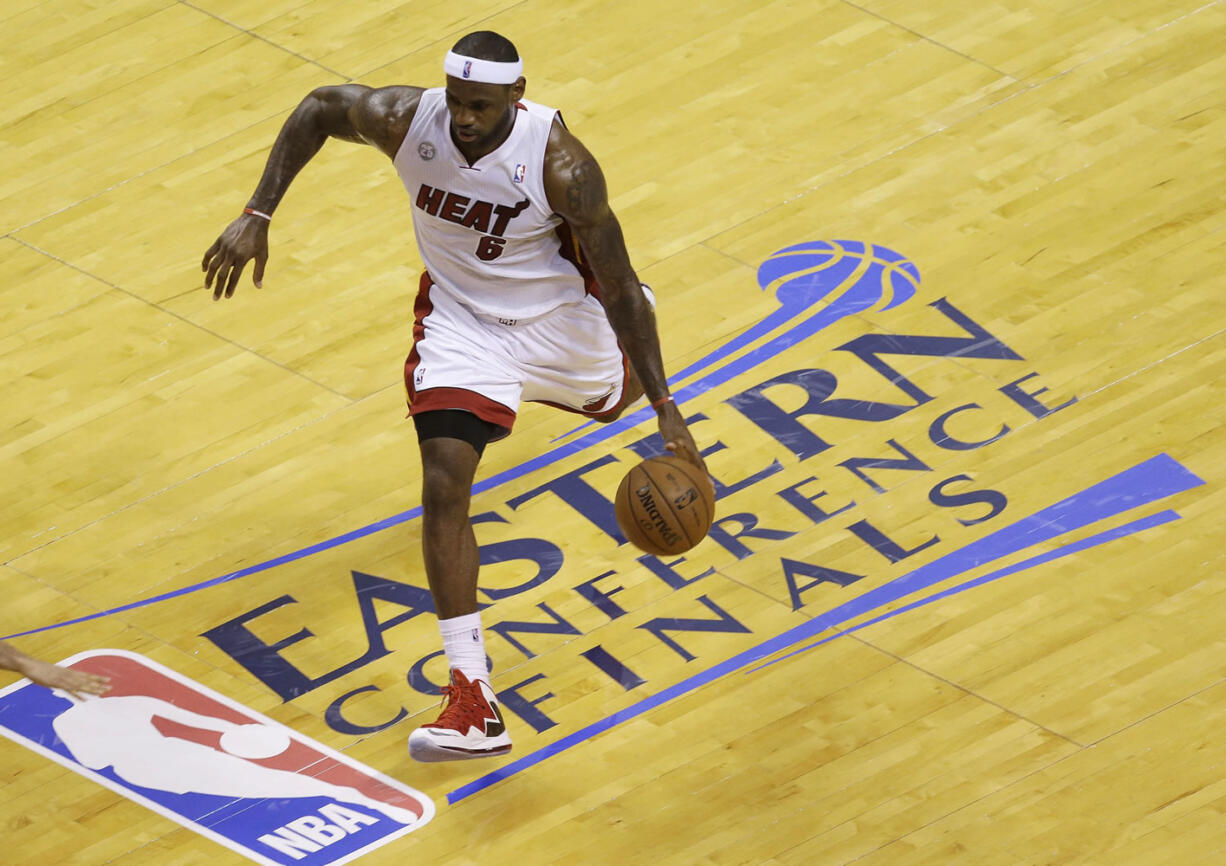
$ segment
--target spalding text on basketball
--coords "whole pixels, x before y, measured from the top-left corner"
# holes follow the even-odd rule
[[[680,539],[677,533],[673,532],[668,522],[661,513],[654,500],[650,485],[644,485],[634,490],[634,494],[645,513],[646,518],[640,521],[646,531],[650,532],[652,526],[659,534],[660,538],[666,546],[675,545]]]

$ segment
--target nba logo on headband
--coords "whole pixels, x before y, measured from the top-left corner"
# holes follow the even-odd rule
[[[479,83],[514,85],[522,75],[523,71],[522,59],[508,62],[487,60],[458,54],[450,50],[444,58],[444,71],[446,75]]]

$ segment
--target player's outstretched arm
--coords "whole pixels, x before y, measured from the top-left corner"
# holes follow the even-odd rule
[[[253,280],[256,287],[261,287],[268,254],[268,229],[271,216],[294,178],[330,137],[374,146],[393,158],[412,121],[422,89],[404,86],[377,88],[350,84],[317,88],[302,101],[283,126],[273,147],[259,183],[244,212],[227,227],[204,255],[201,268],[205,273],[205,289],[212,288],[214,300],[232,296],[247,262],[254,260]]]
[[[601,288],[601,298],[611,325],[630,361],[649,399],[657,408],[661,434],[668,448],[705,471],[705,466],[679,409],[668,397],[668,391],[654,314],[641,289],[639,280],[631,264],[620,225],[610,207],[603,173],[591,153],[559,123],[555,121],[546,152],[545,167],[545,185],[550,204],[570,225]]]
[[[31,657],[4,642],[0,642],[0,668],[17,672],[25,676],[35,683],[50,688],[61,689],[79,698],[84,694],[102,695],[110,688],[107,678],[63,667]]]

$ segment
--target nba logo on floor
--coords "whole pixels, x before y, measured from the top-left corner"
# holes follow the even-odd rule
[[[434,815],[430,798],[139,655],[117,650],[100,650],[79,654],[63,663],[70,667],[110,677],[113,689],[103,697],[82,700],[23,681],[0,692],[0,734],[261,864],[319,866],[348,862],[426,824]]]

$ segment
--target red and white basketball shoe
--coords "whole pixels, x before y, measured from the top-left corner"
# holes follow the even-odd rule
[[[461,671],[453,668],[451,672],[451,684],[441,689],[447,699],[445,707],[436,722],[425,725],[413,731],[408,740],[409,751],[412,758],[422,762],[437,762],[497,756],[509,753],[513,746],[491,687],[483,680],[469,681]]]

